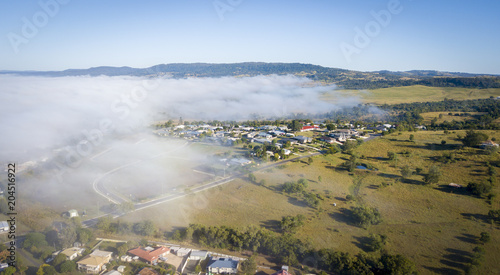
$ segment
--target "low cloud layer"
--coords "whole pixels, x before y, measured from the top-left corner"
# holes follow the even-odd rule
[[[321,93],[333,91],[334,86],[315,86],[309,79],[290,76],[264,76],[237,78],[232,77],[175,79],[164,78],[114,77],[61,77],[57,78],[35,77],[26,77],[3,75],[0,79],[1,86],[0,91],[0,125],[3,131],[1,147],[1,161],[11,161],[20,157],[26,160],[40,152],[72,144],[91,134],[93,130],[110,131],[127,134],[156,120],[177,119],[181,116],[185,119],[207,120],[242,120],[256,118],[285,117],[292,113],[319,113],[328,112],[339,108],[359,104],[359,99],[338,96],[338,101],[334,104],[319,100]]]

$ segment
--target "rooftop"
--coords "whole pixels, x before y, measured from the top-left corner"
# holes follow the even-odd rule
[[[160,255],[170,250],[166,247],[162,246],[154,249],[150,247],[140,248],[133,249],[128,251],[128,253],[132,254],[141,258],[149,262],[154,261]]]
[[[237,268],[239,262],[230,258],[212,258],[212,260],[208,266],[210,268]]]

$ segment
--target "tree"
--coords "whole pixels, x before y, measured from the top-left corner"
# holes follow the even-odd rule
[[[441,176],[441,172],[440,172],[438,167],[436,166],[431,166],[428,173],[424,175],[423,180],[426,185],[430,184],[434,184],[438,182]]]
[[[43,274],[46,275],[53,275],[57,274],[57,273],[56,269],[52,266],[48,265],[44,265],[43,268]]]
[[[66,261],[66,255],[62,253],[59,253],[54,259],[52,263],[53,266],[58,266],[64,262]]]
[[[366,206],[361,206],[357,207],[352,207],[351,209],[352,217],[355,222],[357,225],[365,228],[369,226],[370,225],[379,224],[382,220],[381,215],[378,209]]]
[[[252,173],[251,173],[248,175],[250,182],[255,183],[256,181],[256,176]]]
[[[15,273],[16,272],[16,268],[12,266],[10,266],[6,268],[0,273],[3,275],[11,275]]]
[[[106,232],[109,232],[111,228],[111,225],[112,219],[110,216],[107,216],[99,218],[96,225],[98,229],[102,230]]]
[[[76,233],[77,233],[78,241],[83,244],[85,244],[89,242],[93,237],[93,234],[91,230],[87,228],[77,228]]]
[[[307,161],[308,165],[312,164],[313,162],[313,158],[311,157],[309,157]]]
[[[344,142],[342,149],[342,153],[349,154],[351,154],[353,150],[357,147],[358,143],[357,141],[349,140],[348,140]]]
[[[77,235],[76,230],[74,227],[71,226],[67,226],[61,230],[59,236],[59,241],[60,245],[64,248],[69,247],[71,247],[76,240],[77,239]]]
[[[372,251],[377,251],[381,249],[386,243],[387,237],[386,235],[374,234],[370,234],[366,245],[369,250]]]
[[[414,142],[414,135],[412,134],[410,134],[409,139],[410,142]]]
[[[300,130],[301,130],[302,126],[303,125],[299,122],[301,121],[296,120],[292,120],[292,121],[289,128],[294,132],[296,132]]]
[[[482,232],[480,233],[480,237],[479,239],[483,244],[488,243],[491,239],[491,237],[489,233],[487,232]]]
[[[117,247],[117,251],[119,256],[125,255],[129,249],[128,244],[126,243],[124,243],[122,244]]]
[[[35,233],[28,233],[23,243],[23,248],[28,249],[34,246],[35,247],[40,248],[48,245],[48,244],[45,238],[45,235],[41,233],[33,232]]]
[[[380,274],[416,274],[416,269],[415,264],[408,259],[402,255],[393,255],[385,254],[381,256],[380,262],[383,267]]]
[[[60,266],[60,272],[63,273],[67,273],[76,271],[76,263],[72,261],[66,260],[68,261],[63,262]]]
[[[466,188],[470,193],[476,196],[480,197],[489,192],[490,192],[492,188],[491,184],[487,183],[476,183],[472,182],[468,184]]]
[[[466,136],[462,139],[462,143],[466,146],[470,147],[474,147],[480,145],[480,144],[488,139],[488,136],[485,134],[480,132],[476,132],[472,130],[468,130],[466,133]]]
[[[405,180],[413,175],[413,170],[407,165],[403,167],[402,167],[400,171],[402,176],[403,180]]]
[[[257,270],[257,265],[255,257],[255,255],[252,255],[246,260],[241,263],[241,268],[244,274],[250,275],[251,274],[255,274],[256,268]]]
[[[396,160],[397,158],[397,154],[395,152],[389,151],[388,150],[387,155],[389,160]]]
[[[299,214],[300,215],[294,216],[287,216],[283,217],[280,223],[281,230],[284,232],[288,232],[291,233],[295,232],[297,228],[301,227],[304,223],[305,218],[304,216]]]
[[[196,264],[195,271],[196,273],[200,273],[202,270],[201,266],[199,263],[197,266]]]
[[[357,165],[357,157],[355,155],[351,155],[349,159],[341,165],[346,168],[349,172],[353,172],[355,169]]]

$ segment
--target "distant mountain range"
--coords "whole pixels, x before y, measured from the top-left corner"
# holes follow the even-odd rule
[[[237,77],[275,74],[280,75],[290,74],[309,78],[316,81],[327,83],[334,83],[346,89],[370,89],[400,86],[421,85],[443,87],[492,88],[500,88],[500,76],[496,75],[462,73],[456,72],[444,72],[428,70],[415,70],[403,72],[384,71],[364,72],[335,68],[324,67],[310,64],[294,63],[278,63],[247,62],[243,63],[214,64],[208,63],[177,63],[156,65],[148,68],[116,67],[104,66],[85,69],[70,69],[62,71],[0,71],[0,74],[12,74],[30,76],[46,76],[55,77],[88,75],[93,76],[105,75],[110,76],[169,76],[173,78],[237,76]]]

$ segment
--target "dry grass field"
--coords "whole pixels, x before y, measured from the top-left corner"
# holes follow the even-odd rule
[[[338,167],[348,156],[340,154],[315,157],[313,163],[309,165],[303,160],[255,173],[257,181],[264,180],[265,186],[254,185],[245,179],[239,179],[220,187],[188,196],[184,199],[131,214],[127,219],[133,222],[150,217],[164,229],[168,230],[194,223],[242,227],[252,225],[259,225],[279,232],[279,222],[283,216],[301,214],[307,217],[307,222],[295,233],[295,237],[307,240],[316,248],[331,248],[356,254],[364,250],[366,238],[370,233],[386,234],[388,238],[386,249],[392,253],[404,254],[415,262],[421,274],[442,273],[461,273],[471,257],[473,248],[478,245],[478,236],[482,231],[491,233],[492,240],[484,246],[486,250],[485,260],[480,270],[481,274],[498,274],[500,270],[497,260],[500,253],[500,232],[498,227],[488,223],[485,216],[489,210],[499,208],[498,198],[491,206],[483,199],[471,196],[467,192],[450,188],[446,185],[452,182],[466,186],[471,181],[480,182],[487,179],[485,161],[499,158],[483,154],[479,149],[457,149],[460,144],[456,135],[464,135],[465,131],[456,131],[445,134],[441,131],[422,131],[409,133],[393,134],[365,143],[354,152],[361,157],[360,162],[372,165],[378,171],[360,170],[350,173]],[[307,191],[321,194],[324,199],[317,209],[308,207],[301,198],[281,193],[280,186],[287,181],[296,181],[303,178],[309,181]],[[346,210],[356,205],[365,205],[377,208],[382,214],[383,222],[365,229],[352,225]],[[422,169],[424,174],[432,164],[439,166],[442,175],[439,183],[428,186],[422,185],[422,175],[413,175],[405,182],[401,181],[400,168],[405,165]],[[458,162],[447,164],[435,161],[438,156],[454,151]],[[388,161],[387,151],[398,152],[398,162]],[[500,138],[500,134],[493,131],[484,131],[491,137]],[[347,194],[356,195],[357,201],[345,201]],[[410,133],[415,135],[415,142],[408,142]],[[441,140],[447,140],[446,145],[441,145]],[[498,186],[493,190],[498,193]]]
[[[461,88],[441,87],[432,87],[417,85],[413,86],[395,87],[369,90],[342,90],[329,93],[322,95],[322,99],[328,102],[336,102],[338,99],[338,94],[345,96],[355,96],[360,98],[362,102],[366,103],[381,104],[392,104],[417,102],[440,101],[446,99],[444,98],[460,100],[486,98],[500,96],[500,88],[482,89]]]

